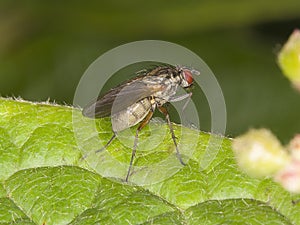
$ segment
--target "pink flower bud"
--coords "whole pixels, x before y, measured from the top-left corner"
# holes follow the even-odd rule
[[[298,160],[294,160],[289,164],[275,176],[275,181],[277,181],[279,183],[287,190],[294,193],[300,193],[300,161]]]
[[[249,131],[245,134],[238,137],[233,140],[232,146],[239,166],[243,170],[249,175],[255,177],[264,177],[273,175],[286,166],[287,163],[290,162],[290,157],[287,153],[284,148],[279,141],[269,130],[265,129],[261,129],[255,130],[254,129]]]

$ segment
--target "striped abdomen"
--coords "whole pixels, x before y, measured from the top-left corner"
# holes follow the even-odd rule
[[[126,129],[135,125],[144,119],[151,109],[151,102],[149,98],[145,98],[126,108],[126,109],[112,115],[111,118],[112,124],[112,128],[114,132],[118,132]]]

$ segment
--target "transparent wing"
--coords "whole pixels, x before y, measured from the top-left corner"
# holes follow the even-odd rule
[[[119,112],[125,109],[129,106],[144,98],[148,97],[152,95],[156,92],[162,90],[164,87],[161,85],[148,85],[143,82],[142,78],[138,78],[138,79],[128,82],[122,84],[112,89],[102,96],[99,97],[83,108],[83,112],[82,112],[84,116],[92,118],[99,118],[106,117]]]

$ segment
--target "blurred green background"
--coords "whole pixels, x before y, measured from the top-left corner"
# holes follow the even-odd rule
[[[85,70],[98,56],[111,49],[125,43],[138,40],[155,39],[173,42],[188,48],[196,53],[208,64],[215,74],[222,88],[227,107],[227,136],[235,136],[252,127],[268,127],[286,143],[300,128],[300,96],[283,76],[276,63],[276,54],[295,27],[300,28],[300,0],[275,1],[267,0],[241,1],[237,0],[219,1],[157,1],[116,1],[37,1],[31,0],[25,1],[3,0],[0,3],[0,96],[20,96],[26,100],[43,101],[49,98],[59,103],[72,104],[73,96],[78,82]],[[201,117],[201,128],[209,131],[209,110],[203,110]]]

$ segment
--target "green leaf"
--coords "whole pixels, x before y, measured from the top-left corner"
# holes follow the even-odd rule
[[[274,182],[268,179],[261,180],[248,177],[237,168],[231,148],[231,139],[224,138],[220,150],[214,145],[208,150],[218,152],[207,167],[200,167],[203,158],[212,139],[221,140],[220,137],[174,125],[175,131],[186,166],[181,166],[177,159],[167,126],[163,123],[154,122],[141,132],[137,153],[128,184],[123,181],[127,172],[133,140],[133,129],[121,134],[107,149],[98,153],[94,153],[109,140],[112,135],[109,118],[97,120],[97,121],[82,117],[79,109],[47,103],[40,104],[3,98],[0,101],[0,224],[172,224],[300,224],[299,204],[300,195],[291,195]]]

